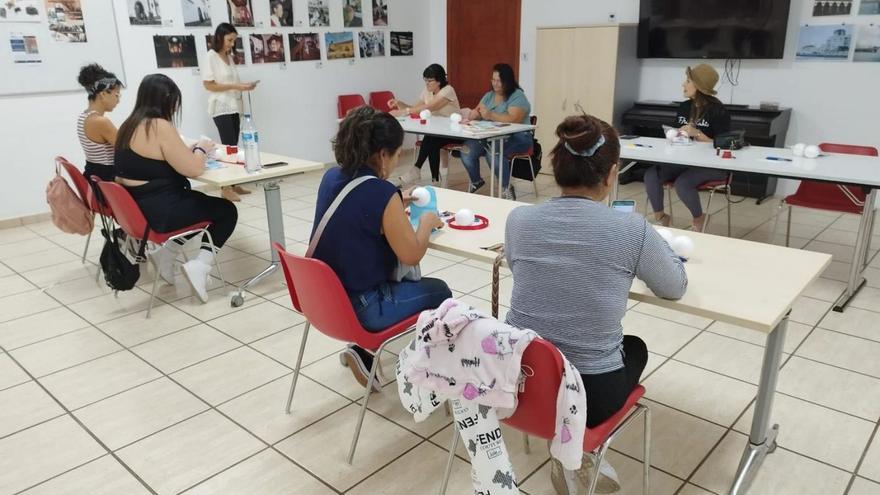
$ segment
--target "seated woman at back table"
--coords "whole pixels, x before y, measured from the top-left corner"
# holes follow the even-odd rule
[[[627,308],[628,293],[634,277],[639,277],[657,296],[673,299],[682,298],[687,286],[687,277],[683,264],[660,235],[641,216],[612,209],[603,204],[617,175],[620,146],[617,133],[609,124],[592,116],[582,115],[567,117],[557,128],[558,141],[551,155],[554,176],[562,195],[540,204],[518,207],[508,217],[505,235],[505,254],[513,276],[511,307],[506,322],[515,326],[532,329],[556,346],[581,373],[587,398],[587,427],[595,427],[618,411],[639,381],[648,357],[645,343],[638,337],[624,334],[621,322]],[[559,494],[566,494],[561,464],[554,460],[551,473]],[[599,485],[611,488],[617,483],[603,477]],[[613,471],[607,468],[602,471],[613,475]],[[585,459],[587,468],[593,459]]]
[[[715,135],[730,131],[730,116],[723,104],[713,95],[717,93],[714,88],[718,81],[719,77],[715,69],[706,64],[686,68],[686,79],[682,85],[684,96],[689,98],[680,104],[677,115],[677,124],[682,132],[699,142],[712,142]],[[700,185],[709,181],[726,179],[728,172],[717,170],[691,167],[682,165],[663,164],[653,166],[645,172],[644,181],[648,198],[654,212],[655,220],[665,226],[669,225],[671,218],[664,210],[664,183],[673,181],[676,192],[693,217],[692,226],[693,231],[702,231],[706,221],[706,216],[703,212],[698,189]]]
[[[425,88],[420,94],[418,103],[411,105],[398,99],[393,99],[388,102],[388,106],[393,109],[391,113],[396,116],[408,116],[412,114],[417,114],[426,109],[438,116],[447,117],[460,111],[459,101],[454,89],[448,82],[446,72],[440,64],[431,64],[423,72]],[[428,159],[431,172],[432,182],[437,186],[440,182],[440,153],[443,147],[450,144],[460,144],[463,140],[439,136],[427,135],[422,138],[419,153],[413,168],[399,178],[400,184],[406,186],[419,180],[421,175],[421,169],[426,159]]]
[[[89,104],[86,110],[80,114],[77,120],[77,134],[86,159],[83,175],[88,179],[94,175],[105,181],[113,181],[115,176],[114,159],[114,146],[117,134],[117,128],[105,114],[112,111],[118,105],[123,84],[115,75],[96,64],[91,64],[81,68],[77,81],[86,90]]]
[[[516,80],[512,67],[507,64],[500,63],[493,67],[491,79],[491,90],[484,95],[477,108],[471,111],[468,118],[472,120],[485,120],[506,123],[529,124],[531,105]],[[504,136],[504,157],[499,157],[500,150],[496,150],[496,156],[490,158],[495,164],[495,171],[499,165],[502,171],[503,198],[516,200],[515,190],[509,184],[511,172],[509,156],[514,153],[526,151],[533,145],[533,136],[531,131],[526,131]],[[486,140],[469,139],[464,142],[465,146],[461,153],[461,159],[470,177],[469,192],[477,192],[485,183],[480,174],[479,158],[489,153]]]
[[[326,171],[319,187],[313,229],[318,226],[330,206],[346,185],[356,178],[366,176],[377,177],[359,184],[343,199],[327,223],[317,243],[312,257],[322,260],[333,269],[347,292],[360,323],[368,331],[381,331],[423,310],[435,308],[452,294],[442,279],[423,278],[417,281],[391,281],[398,262],[416,266],[425,255],[432,229],[445,225],[434,212],[426,212],[421,216],[418,229],[414,230],[404,209],[410,198],[409,193],[401,195],[399,190],[386,180],[397,165],[404,136],[403,128],[394,116],[366,107],[351,110],[341,123],[333,143],[335,156],[339,165]],[[351,370],[355,378],[362,386],[366,386],[374,356],[362,348],[351,345],[340,355],[341,359]]]
[[[198,177],[204,172],[207,154],[215,147],[213,142],[203,139],[190,148],[185,145],[172,121],[181,113],[181,91],[170,78],[162,74],[150,74],[141,81],[133,111],[120,127],[115,150],[117,181],[124,185],[140,208],[151,229],[157,232],[172,232],[200,222],[211,221],[207,230],[217,249],[221,248],[232,234],[237,222],[237,210],[231,201],[191,190],[188,178]],[[215,255],[207,238],[203,238],[199,255],[182,265],[183,274],[202,303],[208,300],[207,285]],[[153,255],[159,274],[169,283],[174,283],[174,263],[182,247],[180,243],[169,242]]]

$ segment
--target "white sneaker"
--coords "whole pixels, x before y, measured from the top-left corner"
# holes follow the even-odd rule
[[[176,254],[166,247],[164,247],[159,249],[151,255],[157,268],[158,273],[163,280],[170,285],[174,285],[174,266],[176,259]]]
[[[180,267],[194,292],[203,303],[207,303],[208,299],[207,288],[210,276],[211,266],[197,259],[194,259],[187,262]]]
[[[440,181],[441,187],[447,187],[448,183],[448,178],[449,170],[448,166],[443,166],[441,163],[440,172]]]
[[[421,177],[421,169],[414,166],[412,168],[399,178],[402,186],[406,186],[414,183],[418,181]]]

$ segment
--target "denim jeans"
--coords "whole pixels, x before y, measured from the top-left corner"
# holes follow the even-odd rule
[[[381,331],[423,310],[436,308],[445,300],[451,297],[451,291],[443,280],[431,278],[423,278],[418,281],[389,282],[381,285],[379,288],[356,295],[348,294],[358,319],[365,329],[369,331]]]
[[[480,169],[480,157],[489,154],[490,149],[487,140],[472,140],[464,141],[464,148],[461,153],[461,159],[473,185],[481,180]],[[514,134],[504,138],[504,157],[501,161],[502,173],[502,186],[506,188],[509,183],[511,173],[510,160],[510,154],[527,151],[533,144],[533,134],[529,131]],[[498,167],[498,162],[500,146],[498,146],[494,158],[495,166]],[[497,177],[497,168],[494,170]]]

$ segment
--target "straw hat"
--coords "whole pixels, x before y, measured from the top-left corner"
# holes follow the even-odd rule
[[[717,92],[714,88],[720,78],[716,70],[711,66],[707,64],[700,64],[693,67],[688,67],[686,70],[686,75],[694,84],[697,90],[707,95],[715,95]]]

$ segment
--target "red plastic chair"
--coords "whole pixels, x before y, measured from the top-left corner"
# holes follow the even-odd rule
[[[724,193],[728,203],[727,210],[727,236],[731,238],[732,234],[731,218],[732,214],[731,208],[732,204],[731,197],[731,186],[732,174],[728,174],[726,179],[708,181],[699,185],[697,191],[709,191],[709,197],[706,207],[706,211],[710,210],[712,200],[715,193]],[[663,184],[669,204],[669,211],[670,223],[673,219],[672,194],[674,190],[674,182],[669,181]],[[701,232],[705,232],[711,218],[710,214],[703,225]],[[648,216],[648,204],[646,201],[645,210],[645,215]]]
[[[554,437],[556,426],[556,395],[562,379],[563,363],[561,354],[553,344],[543,339],[536,339],[526,349],[522,358],[522,366],[530,368],[534,373],[526,378],[523,391],[519,393],[517,407],[513,415],[502,422],[526,434],[549,440]],[[592,494],[598,479],[599,467],[612,441],[639,416],[644,414],[644,446],[643,483],[644,493],[649,494],[650,440],[650,411],[648,407],[638,402],[644,394],[645,390],[640,384],[630,394],[625,404],[617,413],[595,428],[588,428],[585,432],[582,451],[596,453],[596,460],[591,478],[593,484],[586,493]],[[460,433],[455,429],[441,494],[445,493]]]
[[[55,158],[56,167],[62,167],[66,172],[72,181],[77,192],[84,204],[93,213],[93,220],[95,214],[102,214],[113,218],[113,211],[108,205],[100,206],[88,182],[82,172],[65,158],[57,155]],[[84,263],[88,249],[92,232],[89,232],[80,262]]]
[[[218,251],[207,228],[212,224],[208,221],[201,222],[170,232],[157,232],[152,229],[147,230],[147,221],[137,204],[126,189],[121,185],[114,182],[100,181],[94,175],[91,179],[96,182],[101,193],[114,212],[116,221],[129,238],[141,241],[146,230],[147,234],[146,241],[162,247],[168,242],[178,239],[187,239],[192,236],[201,233],[206,236],[215,255]],[[157,273],[152,285],[151,295],[146,317],[149,318],[151,313],[159,280],[158,269],[154,261],[154,267]],[[223,276],[217,256],[215,256],[214,263],[225,288],[226,282]],[[147,251],[147,258],[153,258]]]
[[[349,111],[367,105],[362,95],[358,94],[348,94],[346,95],[339,95],[337,102],[338,118],[343,119]]]
[[[538,193],[535,170],[532,158],[534,151],[532,146],[527,151],[519,152],[509,155],[510,166],[512,168],[516,160],[528,160],[529,165],[532,176],[532,180],[535,196],[537,199]],[[531,125],[537,125],[537,116],[532,115],[530,118]]]
[[[395,98],[393,92],[388,91],[369,92],[369,105],[377,111],[388,112],[392,109],[388,105],[388,101]]]
[[[278,252],[292,303],[295,309],[303,314],[307,321],[303,333],[300,350],[294,370],[291,386],[285,412],[290,413],[292,402],[310,327],[314,324],[320,332],[332,338],[364,348],[375,356],[363,397],[361,408],[347,461],[351,465],[355,451],[380,361],[379,357],[387,345],[411,334],[415,329],[418,314],[413,315],[398,323],[379,332],[369,332],[363,328],[357,318],[348,296],[335,272],[326,264],[318,259],[307,258],[286,252],[279,243],[274,243],[273,248]]]
[[[792,207],[796,206],[852,214],[862,214],[866,198],[866,192],[858,187],[846,185],[803,180],[794,194],[787,196],[779,205],[780,210],[786,205],[788,205],[786,236],[785,246],[789,246],[792,215]],[[878,149],[873,147],[830,143],[823,143],[818,146],[823,152],[871,156],[878,156]]]

